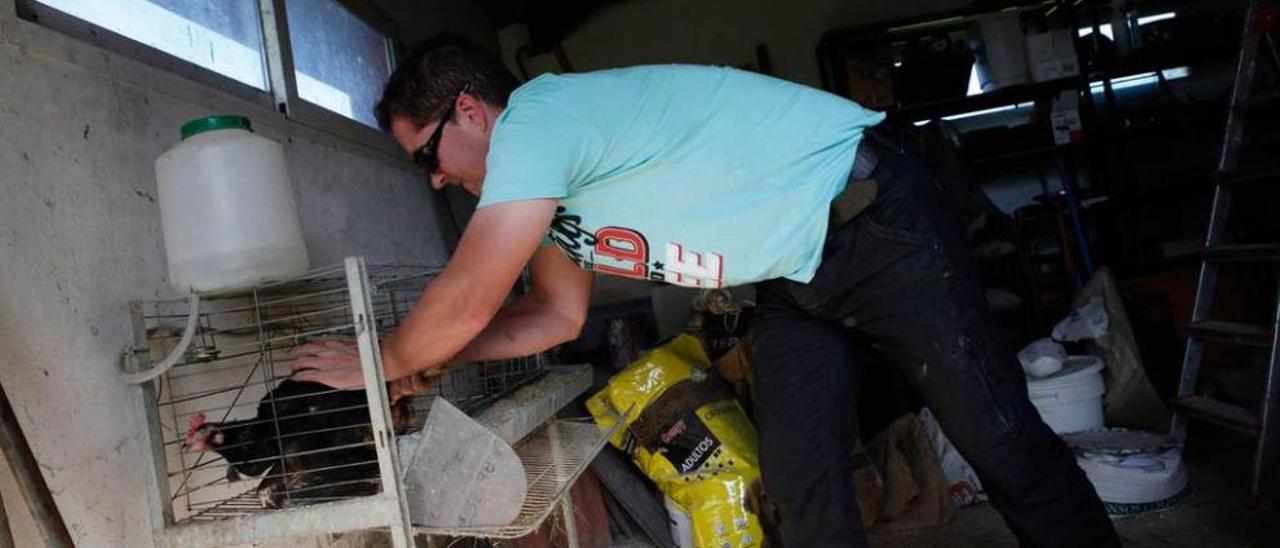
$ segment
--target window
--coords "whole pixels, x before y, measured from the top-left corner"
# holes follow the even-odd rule
[[[390,74],[391,64],[387,38],[333,0],[286,0],[286,14],[298,96],[306,101],[370,126],[376,126],[373,109]]]
[[[399,156],[399,148],[377,130],[373,109],[393,68],[393,42],[390,37],[391,20],[368,0],[0,0],[15,2],[21,18],[275,110],[297,122]]]
[[[33,0],[35,2],[98,26],[263,91],[269,89],[263,54],[263,46],[258,0]]]

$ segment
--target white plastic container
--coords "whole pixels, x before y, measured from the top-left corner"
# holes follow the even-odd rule
[[[1029,70],[1032,81],[1042,82],[1079,75],[1078,57],[1075,50],[1071,31],[1063,29],[1026,35],[1026,47]]]
[[[981,52],[977,64],[977,69],[982,91],[987,92],[1006,87],[1027,83],[1029,79],[1027,62],[1026,41],[1023,32],[1019,15],[1015,13],[1003,13],[979,20],[975,26]]]
[[[1173,440],[1162,434],[1122,429],[1106,429],[1064,436],[1064,440],[1077,453],[1077,462],[1093,485],[1107,512],[1115,517],[1168,509],[1187,493],[1188,476],[1182,457],[1182,450]]]
[[[1047,377],[1062,370],[1067,357],[1066,349],[1060,344],[1048,338],[1044,338],[1031,342],[1016,355],[1025,373],[1031,379],[1039,379]]]
[[[1095,488],[1099,497],[1110,515],[1128,515],[1166,509],[1174,503],[1187,487],[1189,480],[1182,458],[1180,449],[1174,448],[1161,452],[1124,455],[1085,454],[1078,457],[1077,462]]]
[[[1102,397],[1105,392],[1105,385],[1101,372],[1103,365],[1099,358],[1092,356],[1069,356],[1061,371],[1046,378],[1028,381],[1029,397],[1045,423],[1057,434],[1103,428],[1103,416]]]
[[[155,163],[158,186],[158,194],[171,284],[181,292],[218,293],[303,274],[309,269],[309,262],[295,205],[283,148],[279,143],[253,134],[248,119],[240,116],[215,116],[191,121],[182,126],[183,141],[159,157]]]
[[[1119,504],[1147,504],[1174,498],[1187,486],[1188,480],[1180,449],[1175,448],[1157,452],[1147,452],[1128,454],[1084,453],[1078,457],[1078,463],[1092,483],[1103,501]]]

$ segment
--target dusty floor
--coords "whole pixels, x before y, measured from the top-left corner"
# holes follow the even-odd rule
[[[1188,459],[1192,490],[1191,495],[1169,511],[1117,520],[1115,524],[1126,547],[1133,548],[1178,546],[1223,548],[1280,546],[1280,507],[1274,506],[1268,511],[1246,507],[1248,470],[1252,463],[1252,442],[1245,438],[1207,428],[1192,429],[1188,451]],[[1011,547],[1018,546],[996,511],[987,504],[960,510],[952,523],[937,529],[888,535],[873,535],[873,545],[878,548],[941,547]]]

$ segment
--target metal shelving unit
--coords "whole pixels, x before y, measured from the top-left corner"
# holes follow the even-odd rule
[[[848,79],[841,77],[851,59],[873,52],[896,67],[905,63],[884,56],[896,44],[945,36],[949,40],[968,33],[975,23],[987,17],[1013,15],[1039,21],[1047,28],[1071,28],[1079,75],[1003,87],[974,95],[957,94],[918,102],[895,101],[893,105],[884,108],[890,119],[906,123],[941,119],[953,115],[1028,103],[1045,106],[1062,92],[1075,91],[1079,101],[1080,117],[1087,141],[1082,145],[1053,145],[1052,140],[1028,142],[1020,149],[981,155],[982,161],[968,161],[970,167],[986,167],[1002,160],[1038,160],[1055,175],[1061,186],[1063,208],[1072,241],[1063,241],[1063,257],[1072,256],[1065,262],[1079,268],[1067,278],[1077,287],[1091,276],[1094,268],[1093,240],[1087,230],[1080,203],[1079,182],[1084,178],[1079,171],[1076,156],[1085,156],[1084,166],[1095,189],[1106,189],[1105,170],[1098,160],[1104,157],[1100,152],[1095,110],[1083,44],[1074,30],[1080,17],[1108,9],[1103,2],[1089,1],[1048,0],[1044,1],[1012,2],[1000,7],[970,7],[911,18],[833,31],[824,35],[817,49],[824,88],[853,99]],[[1045,132],[1051,131],[1046,123]]]

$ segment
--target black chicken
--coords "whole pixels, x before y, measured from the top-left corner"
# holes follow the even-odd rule
[[[256,418],[210,424],[202,412],[190,418],[186,446],[197,451],[215,451],[228,462],[227,476],[230,481],[239,480],[241,476],[258,476],[266,473],[256,489],[263,508],[275,508],[373,494],[379,492],[379,471],[373,441],[365,392],[337,390],[318,383],[284,380],[260,400]],[[403,424],[407,415],[402,405],[398,404],[393,407],[393,423]]]

